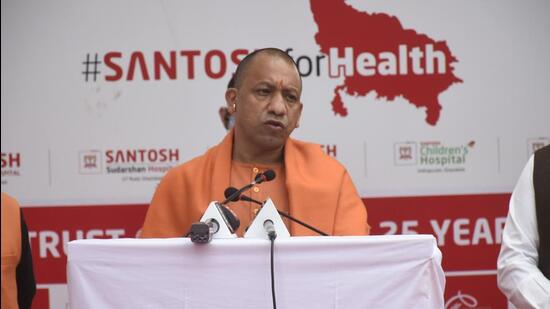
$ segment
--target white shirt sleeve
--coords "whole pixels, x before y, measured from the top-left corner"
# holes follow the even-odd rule
[[[533,181],[534,156],[531,156],[520,177],[511,197],[508,214],[503,234],[501,250],[497,263],[497,279],[499,288],[516,308],[550,308],[550,281],[545,277],[537,266],[538,262],[538,256],[539,238],[538,234]]]

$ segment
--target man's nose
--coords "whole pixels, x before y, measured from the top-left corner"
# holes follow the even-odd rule
[[[269,104],[268,109],[271,112],[277,115],[282,115],[286,114],[286,105],[285,101],[281,92],[276,92]]]

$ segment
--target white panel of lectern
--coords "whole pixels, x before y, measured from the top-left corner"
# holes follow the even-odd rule
[[[75,309],[92,308],[272,308],[270,266],[270,241],[261,239],[215,239],[207,244],[194,244],[187,238],[143,239],[76,240],[68,243],[68,283],[70,307]],[[443,308],[445,279],[441,264],[441,254],[432,235],[393,235],[395,236],[295,237],[275,240],[274,253],[274,276],[277,307],[284,308]]]

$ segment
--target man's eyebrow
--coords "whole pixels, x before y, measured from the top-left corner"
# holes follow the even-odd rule
[[[287,91],[291,90],[294,91],[299,92],[299,88],[296,87],[291,85],[287,85],[289,86],[285,86],[284,85],[283,90]]]
[[[299,87],[287,84],[283,84],[281,82],[281,81],[278,82],[270,80],[259,80],[255,83],[254,87],[263,86],[267,86],[271,88],[276,88],[281,85],[282,84],[282,86],[282,90],[287,91],[293,91],[300,92]]]

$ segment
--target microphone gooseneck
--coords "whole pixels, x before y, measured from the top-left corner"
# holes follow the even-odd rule
[[[258,204],[258,205],[263,206],[263,203],[252,198],[245,195],[241,195],[240,198],[240,200],[244,201],[251,202]]]

